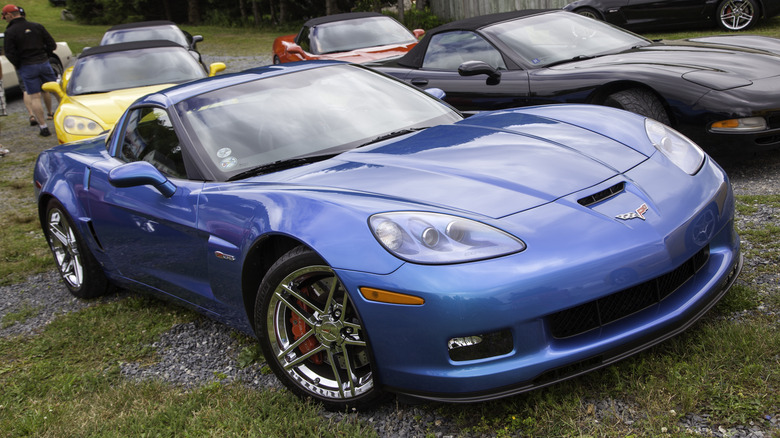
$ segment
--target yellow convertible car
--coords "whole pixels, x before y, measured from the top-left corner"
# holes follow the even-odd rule
[[[43,89],[58,95],[60,103],[54,117],[54,124],[59,142],[64,143],[92,137],[112,128],[119,117],[139,97],[175,85],[214,75],[227,67],[221,62],[210,64],[208,73],[182,46],[169,41],[153,40],[98,46],[84,50],[78,57],[74,66],[65,71],[61,83],[49,82],[43,85]]]

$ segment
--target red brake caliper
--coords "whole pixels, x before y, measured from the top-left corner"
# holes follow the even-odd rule
[[[310,330],[304,319],[295,313],[293,311],[290,320],[292,324],[292,332],[296,340],[300,339],[303,336]],[[306,354],[312,350],[318,347],[319,343],[313,335],[307,339],[298,347],[302,354]],[[309,358],[311,361],[318,365],[323,363],[322,352],[313,355]],[[305,311],[311,313],[311,309],[299,300],[296,303]],[[303,289],[302,292],[307,293]]]

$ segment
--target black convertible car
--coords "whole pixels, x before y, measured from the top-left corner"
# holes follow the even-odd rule
[[[525,10],[471,18],[446,24],[430,31],[415,48],[400,58],[371,65],[379,70],[422,88],[441,88],[446,94],[445,100],[462,111],[472,112],[551,103],[589,103],[616,107],[650,117],[674,127],[713,153],[740,153],[780,147],[780,38],[734,35],[670,41],[652,41],[608,24],[565,11]]]
[[[606,21],[633,31],[644,31],[675,28],[686,26],[710,26],[717,25],[726,30],[734,31],[748,29],[757,23],[761,18],[769,18],[780,13],[780,1],[774,0],[577,0],[567,5],[562,9]]]

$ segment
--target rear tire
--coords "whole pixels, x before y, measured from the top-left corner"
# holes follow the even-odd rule
[[[62,204],[53,198],[47,204],[43,227],[44,233],[57,265],[59,272],[71,294],[79,298],[94,298],[104,295],[110,291],[110,284],[98,262],[88,248]]]
[[[384,394],[376,385],[371,354],[363,327],[347,292],[334,271],[313,251],[300,245],[282,256],[269,270],[262,281],[255,304],[255,330],[268,365],[291,392],[302,398],[311,398],[323,404],[327,410],[367,409],[382,400]]]
[[[647,117],[654,119],[669,126],[671,121],[661,101],[651,92],[643,89],[633,88],[614,93],[606,98],[603,105],[629,111]]]

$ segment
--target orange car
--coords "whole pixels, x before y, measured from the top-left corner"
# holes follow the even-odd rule
[[[273,44],[273,63],[277,64],[296,61],[326,59],[362,63],[401,56],[414,47],[425,32],[421,29],[415,29],[412,33],[394,18],[382,14],[371,12],[355,12],[319,17],[307,21],[297,35],[289,35],[276,38]]]

